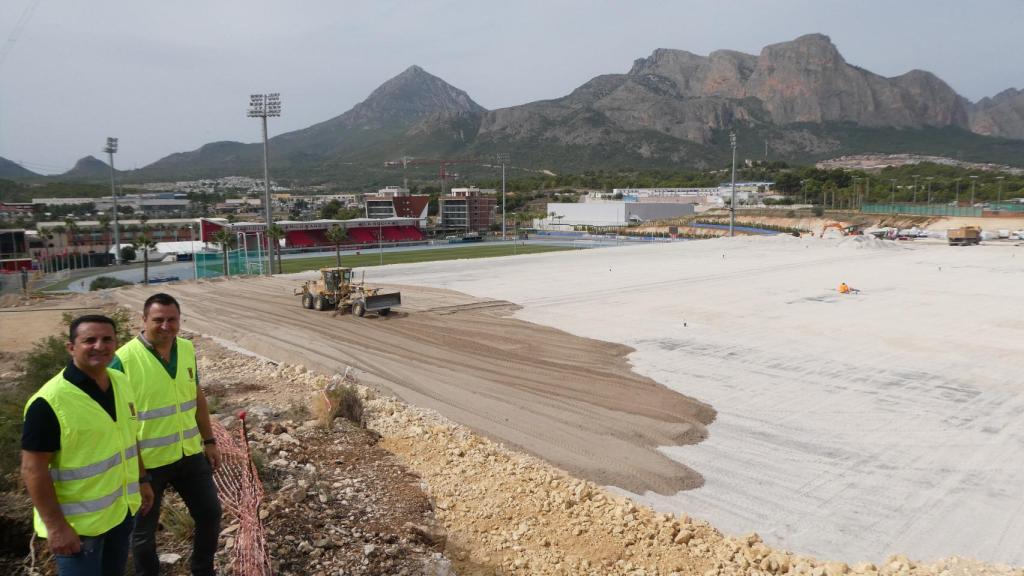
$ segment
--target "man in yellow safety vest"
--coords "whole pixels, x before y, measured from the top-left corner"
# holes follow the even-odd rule
[[[117,347],[116,324],[108,316],[86,315],[71,321],[66,347],[72,358],[65,368],[40,388],[27,402],[22,437],[22,476],[34,506],[34,527],[37,535],[46,538],[61,575],[119,575],[123,573],[129,550],[133,515],[146,513],[153,502],[153,495],[137,443],[137,409],[131,387],[121,373],[107,368]]]
[[[139,446],[151,477],[155,500],[151,511],[136,518],[132,540],[135,575],[152,576],[160,572],[155,538],[163,492],[168,485],[173,486],[188,508],[195,524],[191,569],[193,576],[214,575],[214,555],[216,551],[222,512],[212,474],[220,464],[221,457],[213,436],[206,399],[198,384],[197,362],[192,342],[178,337],[181,313],[179,303],[169,294],[159,293],[151,296],[143,303],[143,333],[118,349],[112,367],[123,371],[131,384],[137,401],[139,424]]]

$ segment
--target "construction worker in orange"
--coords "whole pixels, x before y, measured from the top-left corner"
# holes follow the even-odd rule
[[[849,294],[850,292],[850,287],[844,282],[843,282],[839,285],[838,292],[844,294]]]

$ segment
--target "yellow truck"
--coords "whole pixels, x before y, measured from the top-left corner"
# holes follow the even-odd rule
[[[947,232],[948,243],[952,246],[959,246],[976,245],[980,243],[981,239],[981,228],[970,226],[960,228],[950,229]]]

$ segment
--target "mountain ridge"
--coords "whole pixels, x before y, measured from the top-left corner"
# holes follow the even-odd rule
[[[810,34],[764,47],[758,55],[720,49],[703,56],[683,50],[660,48],[634,62],[627,72],[596,76],[562,97],[491,110],[478,105],[468,94],[414,64],[380,85],[365,99],[337,117],[270,138],[272,174],[310,181],[367,177],[386,161],[408,156],[435,158],[481,156],[507,151],[522,162],[549,169],[593,169],[605,167],[675,166],[708,167],[728,157],[727,132],[739,131],[746,146],[770,141],[774,157],[792,161],[812,161],[839,154],[880,151],[898,141],[914,148],[906,152],[934,153],[966,148],[968,154],[1023,155],[1024,121],[1024,92],[1009,90],[972,104],[932,73],[915,69],[889,79],[848,63],[827,35]],[[216,141],[191,151],[172,154],[123,177],[129,180],[175,179],[232,175],[259,175],[262,171],[262,145]],[[73,170],[63,176],[95,178],[99,170]]]

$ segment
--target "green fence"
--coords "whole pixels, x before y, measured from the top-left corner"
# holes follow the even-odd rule
[[[979,217],[983,216],[981,208],[952,206],[941,204],[918,204],[898,203],[894,204],[882,203],[864,203],[861,209],[861,213],[874,214],[891,214],[925,216]]]
[[[230,251],[227,255],[228,268],[230,275],[259,275],[263,273],[266,255],[252,249],[248,251],[239,249]],[[195,265],[198,278],[206,278],[224,276],[224,253],[199,253],[193,254],[196,260]]]
[[[1024,203],[1010,202],[1003,202],[1001,203],[990,203],[988,210],[1018,213],[1024,213]]]

